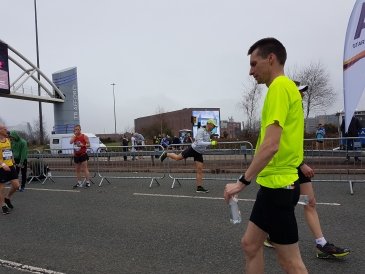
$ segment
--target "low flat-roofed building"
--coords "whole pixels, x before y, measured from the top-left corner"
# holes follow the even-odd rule
[[[235,122],[233,119],[233,117],[230,117],[229,120],[222,120],[221,123],[221,132],[222,136],[225,136],[227,133],[227,138],[237,138],[242,133],[241,122]]]
[[[217,113],[217,119],[218,126],[220,121],[220,108],[184,108],[184,109],[168,112],[137,118],[134,121],[135,131],[143,134],[148,135],[148,130],[150,130],[152,126],[160,127],[162,131],[163,125],[171,130],[173,136],[179,136],[179,131],[183,129],[188,129],[193,130],[193,127],[195,127],[200,123],[200,119],[202,119],[202,125],[205,125],[206,119],[205,117],[195,116],[197,112],[206,113]],[[165,133],[164,131],[159,133]]]

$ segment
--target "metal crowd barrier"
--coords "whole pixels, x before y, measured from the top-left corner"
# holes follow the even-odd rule
[[[195,165],[193,158],[177,161],[167,159],[162,164],[158,158],[164,150],[161,145],[147,145],[143,146],[118,146],[108,147],[108,152],[90,151],[88,165],[91,179],[100,178],[99,187],[105,179],[109,184],[111,179],[151,179],[149,187],[155,182],[160,186],[159,180],[165,178],[167,171],[169,176],[173,181],[170,188],[174,188],[176,182],[181,185],[180,180],[195,180]],[[325,138],[318,147],[316,139],[304,139],[304,158],[306,163],[314,169],[316,175],[312,181],[317,182],[325,181],[336,182],[349,182],[350,194],[354,194],[354,183],[365,182],[365,171],[363,162],[365,155],[364,149],[361,144],[361,138]],[[218,142],[217,147],[210,147],[203,155],[204,161],[203,180],[234,180],[247,169],[252,160],[254,153],[253,144],[243,141],[238,142]],[[47,149],[42,152],[35,150],[28,151],[28,184],[37,181],[43,184],[49,180],[53,182],[57,178],[75,178],[75,168],[72,149],[59,151]],[[178,154],[190,144],[174,144],[167,148],[167,152],[174,152]],[[325,176],[325,179],[318,178]]]
[[[160,185],[159,180],[165,178],[165,170],[158,159],[163,150],[163,147],[159,145],[147,145],[141,146],[109,146],[106,152],[97,151],[96,155],[97,163],[97,174],[101,179],[99,183],[100,187],[105,179],[109,183],[110,183],[109,179],[151,179],[149,187],[152,187],[153,181]]]
[[[239,142],[218,142],[217,146],[208,148],[203,155],[204,162],[203,175],[203,180],[236,180],[248,167],[252,160],[254,152],[252,144],[245,141]],[[164,161],[167,161],[169,177],[173,180],[171,188],[174,188],[176,182],[181,185],[180,181],[185,180],[195,180],[195,178],[190,175],[196,171],[194,160],[193,158],[189,158],[177,161],[168,158]],[[181,153],[186,148],[191,145],[189,144],[168,145],[167,152],[173,152],[177,154]]]
[[[73,158],[73,153],[74,153],[73,149],[62,149],[62,152],[58,149],[45,149],[42,154],[41,160],[43,167],[47,167],[48,172],[44,172],[46,177],[45,181],[50,180],[54,182],[54,179],[59,178],[72,178],[76,180],[75,171],[75,166]],[[93,183],[92,179],[96,177],[97,173],[97,168],[98,170],[96,159],[96,153],[90,148],[88,154],[89,156],[88,167],[90,175],[90,181]]]
[[[311,180],[314,182],[326,181],[337,182],[349,182],[350,194],[354,193],[353,187],[355,183],[363,182],[365,181],[364,177],[365,173],[363,160],[365,155],[364,149],[361,144],[361,138],[358,137],[354,138],[347,137],[349,138],[324,138],[322,143],[317,144],[317,139],[304,139],[305,161],[309,166],[313,168],[316,174],[326,175],[326,179],[319,179],[315,177]]]
[[[29,184],[36,181],[42,183],[40,184],[44,184],[47,180],[48,173],[47,171],[47,167],[44,163],[43,158],[43,154],[38,150],[29,150],[28,152],[27,165],[27,184]],[[52,178],[51,180],[54,182]]]

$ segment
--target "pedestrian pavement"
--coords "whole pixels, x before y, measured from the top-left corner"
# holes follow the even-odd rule
[[[204,186],[210,190],[208,194],[195,193],[194,181],[181,181],[181,185],[171,189],[171,179],[165,178],[149,188],[150,180],[136,179],[114,179],[98,188],[98,181],[88,189],[71,189],[76,180],[68,178],[56,178],[54,183],[49,181],[45,184],[33,183],[26,186],[25,192],[16,192],[13,201],[14,209],[8,216],[0,215],[1,238],[0,259],[0,273],[25,273],[15,268],[17,263],[26,267],[40,268],[45,273],[220,273],[243,273],[244,260],[240,245],[240,240],[247,224],[258,187],[253,183],[240,194],[239,206],[241,211],[243,223],[235,225],[229,223],[229,208],[223,200],[223,191],[226,181],[206,181]],[[296,212],[299,229],[301,254],[310,273],[347,273],[356,274],[365,273],[364,245],[365,209],[365,184],[359,183],[354,185],[354,195],[350,195],[348,184],[337,182],[314,182],[318,205],[317,208],[325,238],[337,245],[350,248],[353,252],[347,257],[340,260],[323,260],[316,258],[314,240],[304,220],[303,207],[298,205]],[[283,273],[276,261],[275,250],[265,248],[265,273]],[[5,267],[4,261],[12,262],[12,266]]]

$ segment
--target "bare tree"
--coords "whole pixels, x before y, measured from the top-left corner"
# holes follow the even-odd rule
[[[301,85],[308,85],[308,89],[303,98],[303,103],[305,115],[305,118],[308,118],[311,112],[313,112],[324,109],[329,106],[333,104],[336,99],[335,97],[336,95],[329,83],[330,79],[329,74],[324,67],[320,62],[316,63],[312,63],[308,66],[298,70],[291,74],[290,78],[294,80],[300,81]]]
[[[129,126],[125,126],[124,131],[124,133],[127,133],[134,132],[134,128],[128,125]]]
[[[245,127],[249,134],[250,133],[251,133],[257,129],[258,123],[257,112],[259,101],[261,97],[263,89],[263,87],[257,83],[255,79],[249,76],[248,80],[248,84],[244,86],[243,94],[242,98],[240,102],[240,108],[244,111],[247,116],[247,122],[245,123]]]
[[[31,144],[39,144],[40,142],[40,132],[39,119],[38,121],[37,119],[33,121],[33,125],[30,124],[32,123],[27,122],[27,125],[25,130],[23,131],[21,130],[17,130],[18,135],[25,139]],[[44,133],[44,141],[49,141],[49,135],[46,133]],[[5,124],[4,120],[0,117],[0,123]],[[43,121],[43,123],[45,129],[45,124]]]
[[[28,141],[33,144],[40,144],[40,123],[38,119],[37,119],[33,121],[33,125],[31,125],[28,121],[27,126],[27,132],[25,132],[28,136]],[[49,139],[49,137],[47,133],[44,133],[44,137],[43,135],[44,140],[42,141],[48,141]],[[43,128],[45,128],[45,124],[43,121]]]
[[[28,121],[27,124],[27,132],[25,132],[29,135],[27,136],[33,136],[34,132],[33,133],[33,129],[30,123]]]

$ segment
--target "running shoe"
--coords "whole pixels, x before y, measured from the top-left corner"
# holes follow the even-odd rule
[[[317,244],[316,249],[317,247],[317,258],[323,259],[334,258],[339,258],[347,256],[350,252],[351,251],[347,248],[343,248],[337,247],[335,245],[328,242],[322,247],[321,245]]]
[[[79,182],[73,186],[73,189],[80,188],[84,185],[83,184],[82,182]]]
[[[9,210],[7,206],[2,206],[3,215],[5,215],[10,214]]]
[[[11,199],[5,198],[4,201],[8,208],[13,209],[14,208],[10,200]]]
[[[166,158],[167,156],[167,152],[165,150],[160,156],[159,158],[162,163]]]
[[[86,188],[89,188],[91,186],[90,182],[86,182],[85,185]]]
[[[271,248],[275,248],[272,242],[268,237],[264,242],[264,246]]]
[[[199,193],[207,193],[210,191],[206,189],[203,188],[205,187],[199,186],[198,185],[196,192]]]

